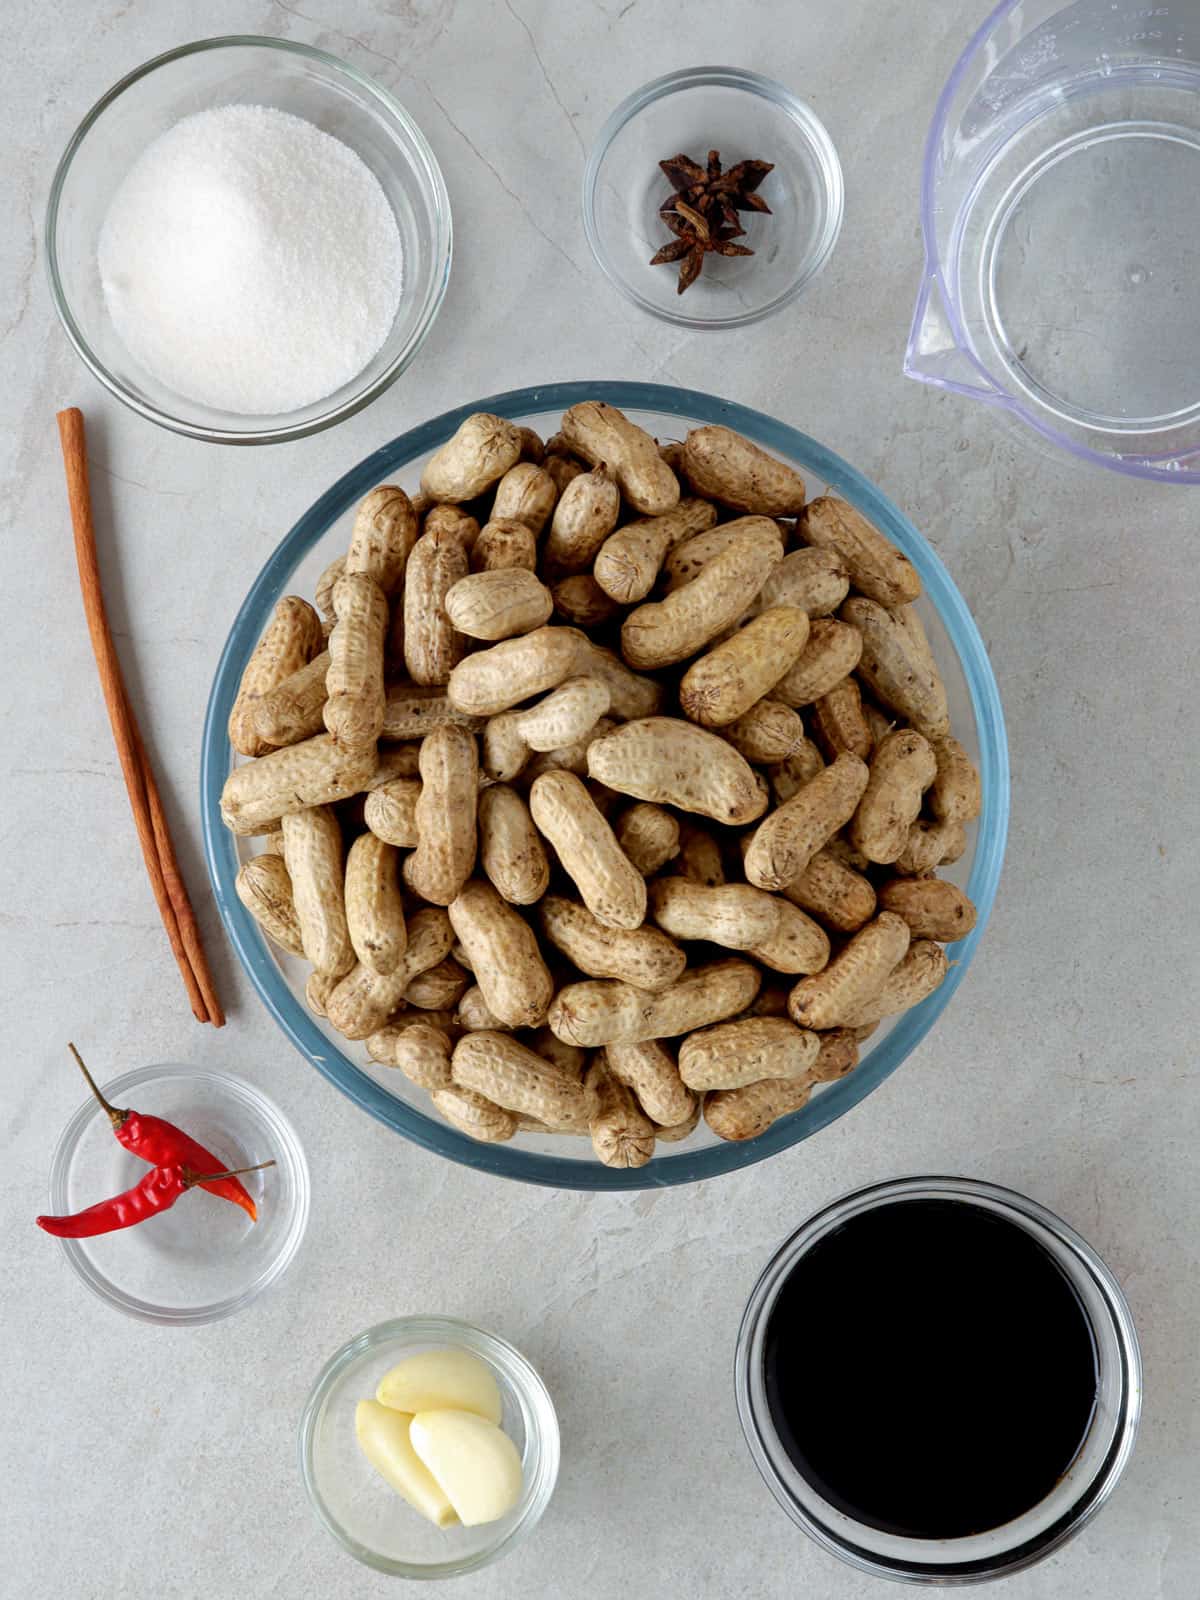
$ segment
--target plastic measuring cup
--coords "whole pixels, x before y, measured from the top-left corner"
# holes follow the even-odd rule
[[[1200,159],[1200,0],[1144,5],[1083,0],[1064,8],[1053,0],[1005,0],[971,40],[939,98],[926,149],[920,201],[926,263],[905,361],[908,376],[1006,408],[1051,441],[1081,457],[1132,475],[1200,484]]]

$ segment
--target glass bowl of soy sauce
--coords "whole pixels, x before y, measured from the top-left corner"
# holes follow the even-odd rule
[[[1136,1331],[1120,1284],[1091,1247],[1062,1220],[1017,1192],[961,1177],[918,1177],[882,1183],[843,1197],[812,1218],[785,1242],[759,1278],[744,1314],[735,1359],[739,1417],[755,1463],[781,1506],[819,1544],[861,1570],[902,1581],[943,1585],[999,1578],[1034,1564],[1073,1536],[1109,1497],[1133,1450],[1143,1382]]]

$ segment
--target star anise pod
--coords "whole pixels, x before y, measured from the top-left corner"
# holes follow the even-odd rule
[[[745,233],[737,213],[750,209],[769,214],[769,207],[755,192],[774,164],[758,160],[744,160],[724,172],[718,150],[709,150],[705,167],[681,153],[659,164],[675,191],[663,203],[658,214],[676,238],[656,252],[650,264],[681,262],[677,292],[682,294],[700,274],[705,255],[710,252],[728,256],[749,256],[755,252],[733,242]]]

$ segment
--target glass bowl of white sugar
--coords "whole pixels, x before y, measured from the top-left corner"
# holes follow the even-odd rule
[[[199,41],[150,60],[113,87],[84,118],[57,166],[46,213],[47,260],[53,299],[67,335],[96,378],[137,413],[176,432],[219,443],[265,443],[297,438],[328,427],[373,401],[409,365],[433,325],[448,283],[452,251],[451,213],[444,181],[430,146],[408,113],[388,92],[349,64],[305,45],[264,37],[226,37]]]

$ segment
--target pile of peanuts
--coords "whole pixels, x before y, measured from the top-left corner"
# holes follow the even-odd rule
[[[242,865],[237,892],[272,941],[311,962],[307,1004],[378,1063],[405,1072],[449,1123],[477,1140],[504,1141],[523,1131],[589,1136],[601,1162],[635,1168],[704,1121],[721,1139],[750,1139],[856,1065],[860,1041],[881,1022],[930,995],[948,971],[944,945],[972,929],[976,911],[961,890],[933,873],[966,850],[965,826],[980,813],[980,777],[950,728],[945,691],[914,604],[921,586],[913,565],[846,501],[813,498],[792,469],[725,427],[707,425],[663,446],[607,403],[586,401],[570,408],[550,441],[493,414],[471,415],[426,464],[417,495],[381,485],[358,507],[348,551],[320,577],[315,604],[285,596],[246,668],[228,729],[243,757],[224,787],[222,817],[235,834],[264,836],[265,850]]]

